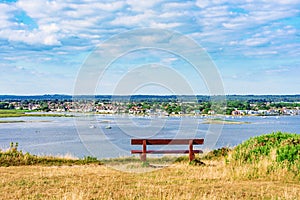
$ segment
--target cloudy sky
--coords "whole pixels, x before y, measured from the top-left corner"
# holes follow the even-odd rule
[[[97,47],[117,35],[141,28],[155,28],[175,31],[193,40],[206,51],[215,65],[222,79],[226,94],[300,94],[300,0],[237,0],[233,3],[221,0],[176,1],[158,0],[145,1],[141,0],[107,1],[86,0],[82,1],[68,0],[20,0],[16,1],[2,0],[0,4],[0,94],[17,94],[21,95],[40,94],[73,94],[80,70],[90,55]],[[194,74],[189,64],[173,53],[157,50],[142,50],[129,53],[114,61],[107,72],[108,74],[99,82],[95,93],[102,94],[112,93],[116,82],[120,81],[128,71],[149,64],[149,71],[154,63],[173,69],[189,81],[195,93],[200,94],[207,94],[207,85]],[[137,93],[161,94],[171,92],[167,87],[161,87],[154,84],[140,89]],[[159,34],[153,34],[153,38],[147,32],[148,39],[155,42]],[[116,45],[124,45],[124,42]]]

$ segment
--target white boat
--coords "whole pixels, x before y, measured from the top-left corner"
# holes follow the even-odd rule
[[[90,125],[89,128],[96,128],[96,126],[94,125]]]
[[[109,126],[106,126],[105,129],[111,129],[113,127]]]

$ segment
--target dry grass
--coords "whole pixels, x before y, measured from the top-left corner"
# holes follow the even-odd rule
[[[0,199],[89,199],[295,199],[299,198],[300,190],[300,181],[295,178],[293,174],[283,169],[271,172],[267,175],[264,167],[264,162],[260,162],[260,166],[247,165],[241,166],[227,165],[222,161],[205,161],[207,166],[191,166],[184,163],[174,164],[168,167],[145,173],[131,173],[119,171],[105,166],[94,165],[53,167],[39,166],[0,167],[1,180],[0,183]]]

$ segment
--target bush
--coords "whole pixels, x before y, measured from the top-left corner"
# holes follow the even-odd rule
[[[300,135],[296,134],[277,132],[269,134],[263,135],[251,138],[236,147],[233,151],[232,155],[232,159],[240,163],[257,163],[263,159],[267,159],[271,161],[279,166],[286,166],[290,169],[296,167],[299,172],[300,170]]]
[[[4,152],[0,150],[0,166],[7,166],[5,167],[12,166],[33,165],[44,165],[48,166],[55,165],[71,165],[92,164],[102,164],[97,158],[91,157],[86,157],[83,159],[69,159],[53,157],[47,156],[49,157],[41,157],[27,153],[24,154],[23,152],[18,150],[18,143],[13,143],[13,141],[10,145],[10,149]]]
[[[203,157],[203,159],[207,159],[209,160],[213,159],[217,159],[225,157],[227,157],[229,152],[231,151],[231,149],[227,147],[221,147],[223,148],[216,149],[209,152]]]
[[[207,165],[198,158],[195,159],[189,162],[189,165],[196,166],[203,166]]]

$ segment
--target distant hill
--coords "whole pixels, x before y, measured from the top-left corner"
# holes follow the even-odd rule
[[[24,96],[14,95],[0,95],[0,100],[4,101],[7,100],[17,100],[15,101],[22,100],[56,100],[54,99],[63,100],[68,100],[72,99],[72,96],[68,95],[61,95],[57,94],[51,95],[46,94],[48,95],[35,95],[29,96],[29,95]]]
[[[35,100],[89,100],[94,99],[92,100],[109,101],[133,101],[137,102],[148,101],[156,101],[160,102],[175,101],[182,101],[186,102],[195,101],[209,101],[210,96],[204,95],[199,95],[195,96],[191,95],[134,95],[130,96],[114,95],[94,95],[96,96],[88,95],[82,95],[76,96],[60,94],[55,94],[51,95],[47,94],[45,95],[20,96],[18,95],[0,95],[0,101],[12,101]],[[236,100],[256,102],[300,102],[300,95],[298,94],[296,95],[226,95],[226,100]]]

